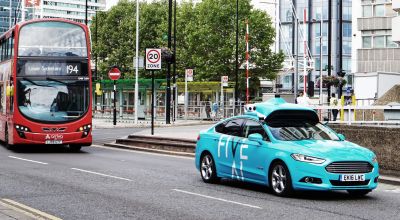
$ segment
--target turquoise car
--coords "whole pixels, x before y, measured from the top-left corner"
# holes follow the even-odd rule
[[[220,178],[225,178],[265,185],[270,187],[273,193],[279,196],[288,196],[296,190],[347,190],[350,195],[357,196],[363,196],[370,192],[378,186],[379,168],[376,156],[372,151],[345,140],[344,136],[335,132],[327,126],[319,122],[318,115],[313,109],[294,104],[287,103],[282,98],[275,98],[265,102],[247,106],[245,114],[227,119],[218,123],[209,129],[200,133],[198,139],[195,152],[195,163],[204,182],[209,183],[217,182]]]

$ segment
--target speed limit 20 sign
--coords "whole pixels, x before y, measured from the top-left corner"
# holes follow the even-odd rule
[[[145,69],[148,70],[160,70],[161,68],[161,49],[146,49],[146,62]]]

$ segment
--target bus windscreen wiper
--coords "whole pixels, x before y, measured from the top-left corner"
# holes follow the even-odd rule
[[[25,77],[22,78],[22,79],[29,82],[30,83],[36,86],[43,86],[41,85],[40,85],[29,79]]]

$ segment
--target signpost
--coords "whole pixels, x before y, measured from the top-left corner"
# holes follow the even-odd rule
[[[155,94],[154,81],[154,70],[161,70],[161,49],[146,49],[146,60],[145,69],[147,70],[151,70],[152,78],[152,88],[151,103],[152,101],[151,108],[151,135],[154,135],[154,112],[155,104],[154,106],[155,101],[155,97],[154,92]]]
[[[223,87],[227,87],[228,85],[228,80],[229,80],[228,76],[222,76],[221,79],[221,106],[220,104],[222,111],[222,117],[224,117],[224,94]]]
[[[192,69],[185,69],[185,101],[184,105],[185,111],[185,120],[187,120],[188,114],[188,104],[189,100],[188,93],[188,87],[187,83],[190,81],[191,83],[193,80],[193,74],[194,70]]]
[[[114,87],[113,88],[114,97],[113,104],[113,125],[116,125],[116,80],[118,80],[120,78],[121,74],[120,70],[115,66],[109,70],[108,75],[111,80],[113,80]]]

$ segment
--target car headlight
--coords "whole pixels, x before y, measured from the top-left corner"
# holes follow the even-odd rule
[[[303,162],[318,164],[321,164],[325,162],[325,159],[318,158],[304,155],[302,154],[291,154],[291,157],[295,160]]]
[[[372,163],[377,163],[378,161],[377,162],[377,157],[375,155],[372,159]]]

